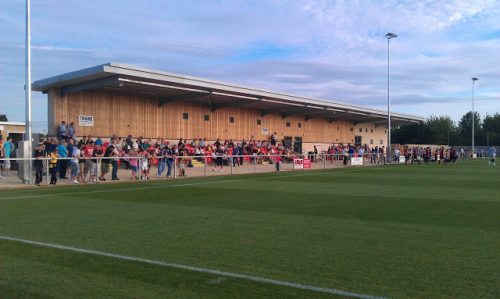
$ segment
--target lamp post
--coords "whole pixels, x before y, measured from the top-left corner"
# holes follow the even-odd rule
[[[391,137],[391,122],[390,101],[390,40],[393,38],[397,37],[397,35],[393,33],[388,33],[386,34],[387,42],[387,102],[388,120],[387,141],[387,158],[389,162],[390,162],[392,158]]]
[[[479,80],[478,78],[474,77],[472,79],[472,138],[471,142],[472,148],[472,157],[474,157],[475,149],[475,141],[474,137],[475,129],[475,119],[474,104],[474,100],[475,94],[474,96],[475,90],[475,81]]]
[[[31,25],[30,21],[31,17],[30,6],[30,0],[26,0],[26,34],[25,39],[26,45],[25,52],[26,50],[25,71],[26,71],[25,78],[25,113],[26,131],[24,140],[27,141],[27,152],[23,154],[25,158],[32,158],[33,154],[32,147],[32,107],[31,84]],[[28,179],[27,183],[31,184],[32,178],[32,161],[30,160],[24,163],[25,169],[28,172],[27,177],[25,173],[24,177]]]

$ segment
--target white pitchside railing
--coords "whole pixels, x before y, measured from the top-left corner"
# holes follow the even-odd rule
[[[150,158],[144,158],[140,156],[100,157],[87,157],[79,159],[79,165],[87,163],[87,168],[92,169],[94,173],[87,172],[85,179],[87,183],[90,176],[101,176],[101,165],[109,161],[110,169],[106,176],[109,181],[113,161],[117,161],[117,166],[123,179],[124,171],[131,171],[129,164],[131,160],[137,160],[137,176],[141,180],[141,167],[147,160],[149,178],[157,178],[158,168],[165,167],[160,175],[165,176],[169,168],[171,169],[171,178],[177,178],[184,175],[192,177],[207,176],[220,173],[220,167],[216,167],[217,157],[223,160],[222,174],[247,174],[277,171],[287,171],[312,170],[356,166],[361,166],[385,164],[385,158],[383,154],[364,154],[362,158],[357,155],[327,154],[311,154],[305,155],[225,155],[220,157],[203,155],[199,156],[154,156]],[[0,159],[0,173],[3,177],[0,181],[0,186],[8,179],[6,166],[12,169],[10,177],[16,176],[25,184],[30,167],[33,171],[31,178],[35,178],[36,164],[41,165],[45,185],[49,183],[50,176],[49,171],[51,157],[42,157],[40,158],[20,158]],[[67,164],[67,174],[70,174],[71,162],[75,158],[57,158],[59,168],[61,160]],[[278,162],[280,166],[278,170],[276,166]],[[85,169],[79,169],[81,173]]]

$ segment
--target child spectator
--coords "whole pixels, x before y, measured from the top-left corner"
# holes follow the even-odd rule
[[[49,170],[51,178],[50,179],[50,184],[52,185],[56,185],[57,181],[57,166],[59,155],[58,157],[58,152],[57,148],[53,148],[53,149],[49,156],[50,157],[49,164]]]

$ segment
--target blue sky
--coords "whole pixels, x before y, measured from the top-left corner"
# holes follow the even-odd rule
[[[246,1],[230,0],[182,1],[144,0],[140,1],[96,0],[37,0],[32,3],[33,80],[108,62],[120,62],[317,98],[363,105],[386,110],[387,41],[384,36],[389,31],[400,35],[391,42],[392,64],[392,111],[424,116],[449,115],[456,121],[471,108],[471,79],[474,75],[480,79],[476,84],[476,108],[482,116],[500,111],[500,1],[491,0],[463,1],[392,1],[262,0]],[[0,1],[0,113],[6,113],[11,121],[24,121],[24,0]],[[47,124],[46,96],[34,92],[34,128],[40,132]]]

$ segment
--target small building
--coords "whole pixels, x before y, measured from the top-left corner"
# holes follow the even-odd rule
[[[17,145],[18,142],[23,140],[24,135],[26,128],[25,123],[17,122],[0,122],[0,135],[5,141],[9,135],[11,137],[13,138],[13,143]]]
[[[268,139],[275,131],[278,139],[298,152],[307,151],[315,145],[326,147],[331,144],[366,144],[372,147],[387,145],[387,112],[345,103],[326,101],[259,89],[123,64],[109,63],[33,82],[32,89],[48,94],[48,135],[56,135],[58,126],[63,121],[76,123],[76,136],[90,135],[104,137],[131,135],[135,138],[142,136],[146,138],[187,139],[200,138],[230,140],[255,139],[259,140]],[[423,117],[395,113],[391,115],[394,126],[425,121]]]

